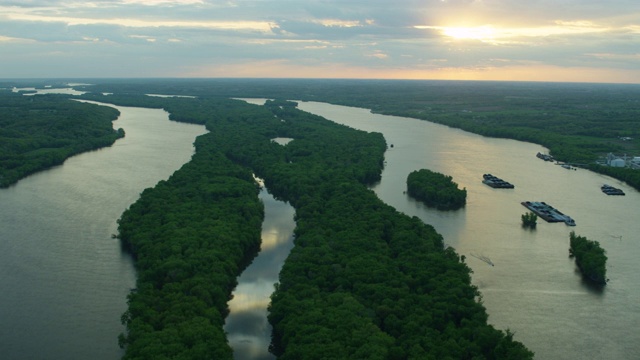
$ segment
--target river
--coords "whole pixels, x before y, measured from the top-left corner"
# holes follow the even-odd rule
[[[479,136],[424,121],[372,114],[368,110],[301,101],[299,108],[358,129],[381,132],[392,147],[386,152],[386,165],[381,182],[372,188],[382,200],[410,216],[417,216],[443,234],[446,242],[466,258],[494,326],[515,331],[515,338],[537,353],[537,359],[572,359],[583,358],[640,359],[640,340],[634,326],[640,322],[640,277],[634,275],[640,248],[634,234],[640,233],[637,217],[640,204],[639,193],[616,180],[583,170],[570,171],[536,158],[535,154],[547,150],[534,144]],[[121,251],[117,240],[111,238],[121,213],[138,198],[140,191],[169,176],[191,157],[194,137],[205,132],[204,127],[171,122],[163,110],[117,107],[123,113],[113,126],[125,128],[126,136],[111,147],[71,157],[63,165],[35,174],[0,192],[0,317],[0,348],[5,359],[116,359],[122,356],[115,337],[124,330],[118,319],[126,309],[126,296],[136,281],[131,258]],[[293,211],[288,205],[275,201],[262,191],[266,212],[263,227],[263,250],[240,278],[226,327],[237,358],[267,359],[268,325],[264,322],[266,300],[289,248]],[[468,205],[460,211],[441,212],[423,206],[404,195],[407,173],[424,167],[447,174],[468,191]],[[608,254],[608,284],[602,292],[585,284],[568,255],[568,233],[572,231],[602,243]],[[519,216],[527,210],[519,202],[526,200],[547,202],[577,220],[576,228],[540,221],[535,231],[521,229]],[[516,185],[514,190],[493,189],[481,183],[483,173],[492,173]],[[605,196],[598,188],[605,182],[623,189],[628,195],[621,197]],[[495,266],[490,266],[480,258],[490,259]]]
[[[81,154],[68,159],[64,164],[28,177],[9,188],[0,190],[0,335],[1,359],[119,359],[123,354],[117,343],[117,335],[125,330],[119,320],[126,307],[126,295],[135,285],[135,274],[132,259],[120,249],[119,241],[110,237],[117,232],[117,220],[125,209],[137,199],[143,190],[168,177],[192,156],[195,137],[206,132],[203,126],[171,122],[164,110],[112,106],[122,112],[113,127],[125,129],[126,136],[110,147]]]
[[[489,315],[489,322],[500,329],[509,329],[515,332],[515,338],[534,351],[537,359],[640,359],[640,335],[636,327],[640,322],[640,277],[637,272],[640,248],[637,235],[640,231],[640,193],[617,180],[584,170],[568,170],[537,158],[536,153],[549,151],[538,145],[511,140],[488,138],[425,121],[373,114],[369,110],[311,102],[299,102],[299,108],[353,128],[382,133],[390,147],[385,156],[386,165],[381,182],[372,188],[382,200],[407,215],[419,217],[443,235],[446,244],[455,248],[473,270],[473,282],[480,290]],[[458,211],[437,211],[424,206],[405,195],[406,178],[410,171],[426,168],[449,175],[468,193],[466,207]],[[602,292],[584,282],[568,252],[570,231],[601,243],[608,256],[607,276],[611,280]],[[537,229],[532,231],[521,228],[520,216],[528,210],[519,203],[526,200],[546,202],[575,219],[577,226],[569,227],[562,223],[547,223],[539,219]],[[515,189],[495,189],[481,183],[484,173],[491,173],[515,184]],[[599,190],[604,182],[623,189],[627,196],[607,196]],[[481,258],[490,260],[495,266],[491,266]]]
[[[261,235],[262,241],[259,254],[241,275],[238,279],[238,284],[233,293],[233,298],[229,303],[230,314],[226,318],[225,329],[230,345],[234,351],[234,360],[259,360],[276,359],[268,352],[272,328],[267,319],[267,307],[270,301],[270,296],[274,290],[274,284],[278,282],[280,269],[293,246],[293,231],[295,227],[294,215],[295,211],[292,206],[287,203],[277,200],[263,187],[259,195],[265,207],[265,218],[263,222]]]

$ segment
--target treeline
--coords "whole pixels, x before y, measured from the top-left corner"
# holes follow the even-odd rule
[[[441,210],[453,210],[458,209],[464,206],[466,202],[466,189],[459,189],[457,183],[453,182],[452,177],[426,169],[420,169],[409,174],[406,181],[407,185],[407,193],[412,197],[423,202],[429,206],[435,207]]]
[[[586,237],[578,236],[572,231],[570,234],[570,247],[569,251],[571,256],[575,258],[575,262],[585,277],[599,284],[605,285],[607,281],[606,274],[606,265],[607,257],[603,248],[601,248],[599,242],[587,239]]]
[[[487,325],[487,314],[470,279],[470,271],[453,249],[444,247],[442,238],[433,228],[384,204],[366,185],[380,179],[386,145],[381,134],[360,132],[300,111],[279,101],[260,107],[233,100],[182,99],[188,106],[175,106],[185,111],[172,113],[172,117],[205,120],[210,133],[197,138],[195,158],[154,190],[146,190],[120,221],[120,236],[135,254],[139,276],[137,290],[130,295],[128,312],[123,316],[129,332],[120,339],[127,348],[125,358],[163,358],[183,356],[198,358],[217,344],[217,350],[206,357],[231,358],[221,326],[232,287],[244,261],[254,255],[254,236],[259,236],[257,192],[247,176],[252,171],[264,179],[272,194],[296,207],[295,246],[284,265],[271,302],[269,319],[274,328],[271,351],[282,359],[366,358],[377,359],[439,358],[532,358],[532,353],[506,333]],[[289,137],[295,139],[284,147],[270,140],[275,137]],[[226,174],[227,181],[217,181],[219,174]],[[216,224],[209,227],[200,227],[207,222]],[[194,251],[190,244],[198,244]]]
[[[26,96],[5,91],[0,91],[0,187],[6,187],[31,174],[61,164],[68,158],[79,153],[111,145],[119,138],[124,136],[124,130],[114,130],[112,121],[118,117],[118,111],[112,108],[69,100],[68,96],[49,95]]]
[[[625,84],[592,84],[558,83],[456,81],[349,80],[267,79],[178,80],[160,82],[140,80],[127,83],[117,82],[87,88],[84,90],[111,91],[123,90],[132,93],[140,93],[157,91],[169,94],[240,97],[273,98],[327,102],[335,104],[368,108],[377,113],[422,119],[447,125],[482,135],[532,142],[547,147],[557,160],[588,167],[600,156],[612,153],[640,154],[640,109],[637,102],[640,95],[640,86]],[[640,180],[629,172],[610,171],[603,167],[589,167],[594,171],[610,175],[626,182],[640,191]],[[631,141],[622,141],[619,137],[631,137]]]

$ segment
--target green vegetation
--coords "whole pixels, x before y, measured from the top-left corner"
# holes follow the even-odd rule
[[[119,236],[124,246],[134,255],[138,275],[137,289],[130,294],[128,300],[129,308],[122,318],[128,333],[120,336],[120,345],[126,348],[125,359],[165,359],[174,358],[197,359],[232,359],[232,353],[223,330],[224,320],[228,312],[227,303],[236,284],[237,277],[259,250],[263,207],[257,196],[259,191],[250,169],[231,161],[225,153],[233,146],[229,143],[238,139],[226,130],[200,136],[195,143],[197,151],[190,162],[174,173],[170,178],[143,192],[139,200],[124,213],[119,221]],[[228,114],[225,109],[229,102],[207,102],[211,114]]]
[[[458,209],[464,206],[466,202],[466,189],[459,189],[458,184],[452,181],[452,177],[425,169],[420,169],[409,174],[407,178],[407,190],[409,195],[414,198],[423,202],[429,206],[436,207],[441,210],[449,210]]]
[[[386,144],[381,134],[360,132],[295,109],[295,104],[278,99],[258,108],[240,101],[212,98],[208,83],[198,98],[152,98],[139,93],[120,93],[110,96],[88,94],[83,98],[125,105],[163,108],[170,112],[172,120],[203,124],[211,132],[196,139],[196,153],[190,162],[154,188],[145,190],[119,221],[119,236],[123,245],[134,255],[138,274],[137,285],[128,298],[128,311],[121,317],[128,330],[119,339],[127,358],[232,358],[222,326],[236,278],[257,252],[263,210],[250,172],[262,177],[272,193],[296,207],[296,245],[285,263],[271,301],[269,319],[274,329],[271,351],[281,359],[316,358],[370,358],[377,359],[438,358],[533,358],[532,353],[507,333],[487,325],[487,315],[476,288],[471,285],[470,270],[452,248],[444,248],[442,237],[418,219],[407,217],[381,201],[366,185],[378,180],[383,166]],[[295,139],[284,147],[270,141],[276,136]],[[157,88],[148,93],[163,93]]]
[[[533,229],[536,228],[537,224],[537,215],[532,212],[528,212],[522,215],[521,214],[522,226],[524,227]]]
[[[574,257],[577,265],[585,277],[599,284],[606,285],[606,265],[607,257],[603,248],[601,248],[599,242],[587,239],[587,238],[577,235],[572,231],[570,234],[570,255]]]
[[[269,102],[264,108],[237,101],[205,99],[165,99],[174,119],[205,123],[210,132],[196,140],[196,154],[191,162],[153,189],[145,191],[120,220],[120,238],[135,255],[139,274],[137,288],[129,297],[129,309],[123,317],[129,333],[120,337],[128,358],[199,358],[201,354],[222,359],[231,357],[221,324],[236,276],[255,252],[260,226],[261,212],[256,189],[249,177],[251,170],[262,178],[272,194],[296,207],[295,246],[284,265],[270,305],[269,320],[274,328],[272,350],[280,359],[323,358],[407,359],[412,358],[493,358],[531,359],[533,354],[513,338],[513,333],[500,331],[487,324],[487,315],[476,288],[470,284],[470,270],[452,248],[444,249],[442,237],[418,219],[405,216],[382,202],[366,185],[380,179],[386,145],[382,135],[354,130],[298,110],[289,103]],[[284,147],[270,141],[276,136],[295,139]]]
[[[232,353],[223,330],[224,320],[228,312],[227,304],[238,275],[259,249],[263,208],[257,197],[258,190],[248,169],[234,164],[219,153],[199,151],[193,159],[169,179],[142,193],[140,199],[125,212],[119,222],[119,235],[124,246],[134,254],[138,278],[137,287],[128,297],[128,310],[121,318],[127,329],[127,335],[120,335],[120,345],[126,348],[125,359],[166,359],[173,358],[196,359],[230,359]]]
[[[142,93],[154,91],[168,94],[235,97],[282,98],[309,101],[319,101],[371,109],[377,113],[416,118],[443,124],[486,136],[514,139],[536,143],[547,147],[557,160],[615,177],[640,190],[640,171],[629,169],[614,169],[594,164],[598,157],[610,152],[640,156],[640,85],[622,84],[539,83],[525,82],[433,81],[369,80],[317,80],[221,79],[217,80],[177,80],[160,83],[143,80],[111,83],[83,89],[93,91]],[[624,136],[632,139],[627,141],[621,140]]]
[[[6,187],[31,174],[61,164],[68,158],[79,153],[111,145],[119,138],[124,136],[124,130],[114,130],[112,121],[118,117],[118,111],[112,108],[69,100],[68,97],[52,95],[24,96],[5,91],[0,91],[0,187]]]

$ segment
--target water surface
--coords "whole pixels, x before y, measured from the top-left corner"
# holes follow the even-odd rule
[[[278,282],[280,269],[293,246],[293,231],[295,227],[294,214],[295,210],[287,203],[277,200],[263,187],[260,193],[260,199],[264,202],[265,216],[262,227],[262,240],[260,252],[250,265],[241,275],[238,279],[238,285],[233,292],[233,298],[229,303],[230,313],[226,320],[225,329],[230,344],[234,351],[234,358],[238,360],[264,360],[276,358],[268,352],[271,339],[272,328],[267,319],[267,307],[270,301],[270,296],[274,290],[274,284]]]
[[[118,231],[116,221],[127,207],[138,199],[140,192],[166,178],[191,158],[195,137],[206,132],[203,126],[172,122],[163,110],[113,106],[122,113],[113,127],[125,129],[126,136],[110,147],[73,156],[62,165],[26,178],[9,188],[0,190],[0,333],[1,359],[119,359],[123,354],[117,344],[117,335],[125,330],[119,320],[126,307],[126,295],[135,285],[135,274],[131,258],[121,251],[118,240],[110,236]]]

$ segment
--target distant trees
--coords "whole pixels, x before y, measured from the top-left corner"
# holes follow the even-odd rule
[[[599,284],[606,284],[606,265],[607,257],[603,248],[601,248],[599,242],[587,239],[587,238],[577,235],[572,231],[570,234],[570,247],[569,251],[571,256],[575,258],[575,262],[585,277]]]
[[[588,167],[594,171],[607,174],[624,181],[640,191],[640,172],[609,171],[604,167],[590,167],[599,156],[610,152],[631,154],[640,152],[639,110],[635,101],[640,95],[640,87],[624,85],[560,83],[550,84],[543,83],[452,81],[344,80],[238,79],[217,79],[206,81],[178,81],[164,84],[149,82],[140,82],[128,84],[99,84],[86,88],[90,91],[105,92],[149,93],[155,91],[170,94],[183,94],[210,97],[216,96],[291,99],[306,101],[319,101],[370,109],[376,113],[417,118],[443,124],[486,136],[515,139],[544,145],[558,160]],[[632,137],[633,141],[621,143],[618,137]]]
[[[535,213],[531,212],[524,213],[526,214],[521,215],[522,225],[523,227],[530,228],[536,228],[537,224],[537,216]]]
[[[119,138],[124,137],[124,130],[113,130],[113,121],[120,115],[114,108],[79,102],[70,100],[68,96],[52,95],[44,95],[26,96],[0,90],[0,187],[6,187],[26,176],[62,163],[69,157],[79,153],[111,145]]]
[[[458,184],[452,181],[452,177],[426,169],[421,169],[410,173],[407,178],[407,191],[410,196],[425,203],[429,206],[436,207],[442,210],[448,210],[457,209],[464,206],[466,202],[466,189],[459,189]]]

